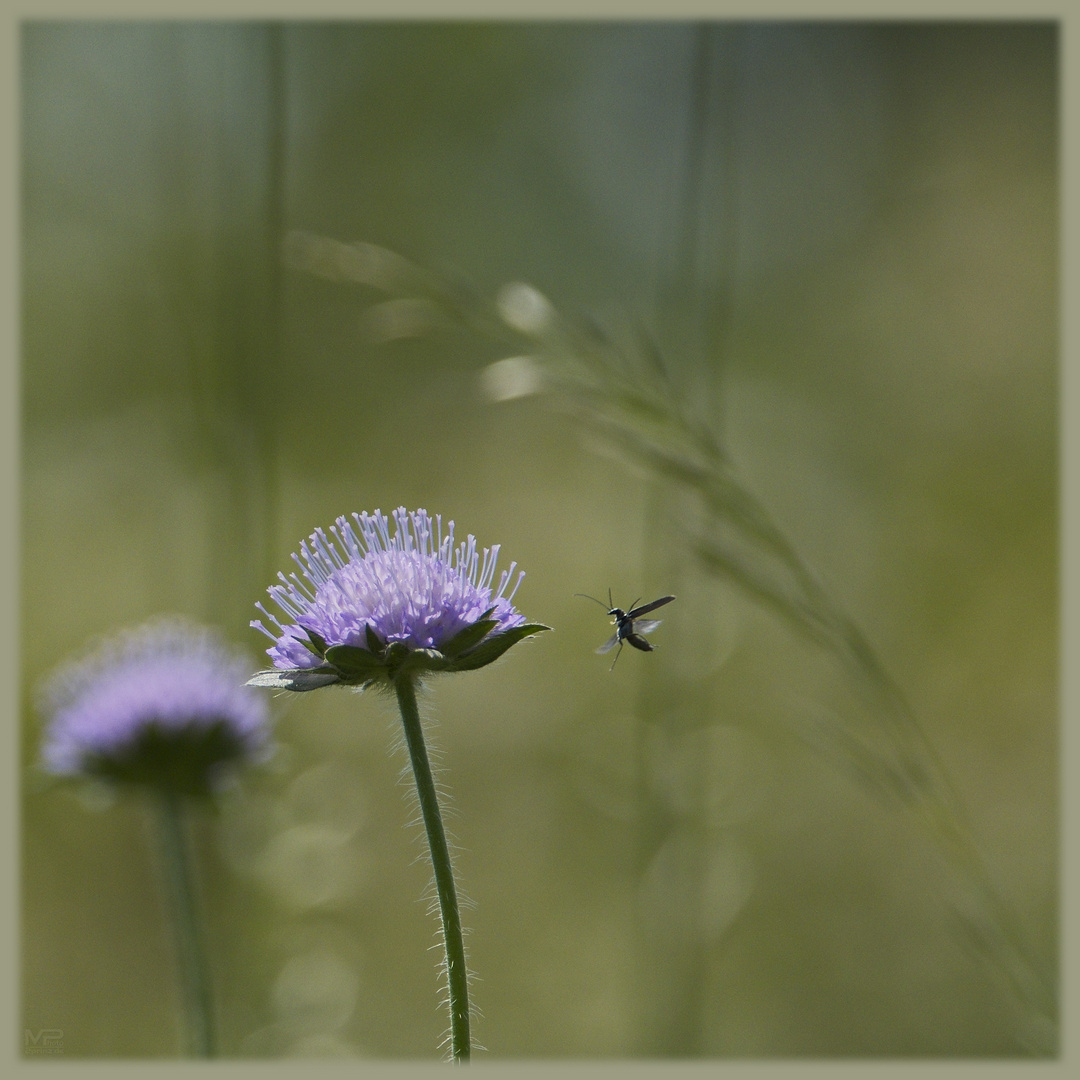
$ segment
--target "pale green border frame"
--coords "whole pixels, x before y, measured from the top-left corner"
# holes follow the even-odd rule
[[[528,1080],[554,1074],[593,1080],[655,1080],[801,1078],[915,1077],[921,1080],[1003,1080],[1080,1075],[1080,1013],[1075,992],[1080,968],[1080,947],[1076,938],[1079,860],[1075,848],[1080,795],[1071,794],[1066,778],[1080,778],[1080,739],[1077,734],[1080,679],[1069,665],[1076,650],[1080,595],[1075,548],[1080,536],[1080,439],[1069,425],[1080,422],[1080,358],[1077,354],[1079,293],[1073,272],[1080,249],[1077,215],[1080,189],[1077,68],[1080,63],[1080,12],[1074,0],[1025,3],[1019,0],[904,0],[888,3],[883,0],[670,0],[283,0],[0,0],[0,383],[0,705],[0,1018],[0,1070],[5,1076],[47,1078],[72,1075],[103,1078],[164,1077],[292,1078],[397,1080],[445,1073],[445,1064],[352,1061],[240,1062],[236,1063],[28,1061],[20,1057],[19,867],[18,624],[19,286],[18,180],[19,170],[18,27],[25,18],[365,18],[529,17],[598,18],[739,18],[1056,19],[1061,24],[1062,96],[1061,340],[1062,344],[1061,421],[1062,504],[1061,771],[1062,792],[1061,931],[1061,1058],[1052,1062],[1019,1063],[975,1060],[958,1062],[830,1061],[584,1062],[565,1061],[506,1063],[477,1060],[467,1067],[494,1076]]]

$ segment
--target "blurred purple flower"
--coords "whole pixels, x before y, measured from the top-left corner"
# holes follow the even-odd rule
[[[269,753],[268,712],[264,698],[243,685],[250,669],[243,657],[230,651],[212,631],[180,619],[167,619],[128,630],[106,641],[86,657],[59,670],[44,687],[43,708],[50,718],[41,750],[45,769],[57,775],[97,775],[115,781],[165,786],[186,793],[206,793],[229,767],[260,759]]]
[[[388,518],[379,511],[339,517],[330,530],[333,540],[318,528],[292,557],[300,569],[267,590],[287,619],[283,623],[260,604],[256,605],[277,629],[273,632],[257,619],[250,624],[275,641],[267,651],[277,670],[290,673],[288,677],[263,672],[253,684],[300,690],[336,682],[370,683],[397,670],[407,656],[414,671],[468,670],[489,663],[516,641],[546,628],[528,623],[511,602],[524,573],[514,578],[515,562],[494,582],[499,545],[478,552],[475,536],[454,547],[454,522],[443,535],[441,517],[430,518],[423,508],[412,513],[402,507],[394,511],[395,534],[391,537]]]

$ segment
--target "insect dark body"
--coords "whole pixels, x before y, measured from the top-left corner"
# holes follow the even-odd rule
[[[612,670],[617,661],[624,642],[642,651],[654,651],[654,646],[645,639],[643,635],[652,632],[660,625],[661,620],[651,620],[641,619],[642,615],[646,614],[676,599],[672,594],[638,607],[636,600],[627,612],[614,605],[609,591],[609,613],[615,626],[615,632],[609,640],[595,650],[597,654],[605,654],[617,646],[620,650],[612,664]],[[593,600],[602,605],[601,601],[585,594],[575,594]]]

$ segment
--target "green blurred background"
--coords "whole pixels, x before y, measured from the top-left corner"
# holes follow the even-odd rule
[[[1057,978],[1057,34],[1052,24],[498,24],[34,22],[22,29],[22,377],[23,1029],[62,1029],[65,1056],[172,1056],[179,1046],[172,961],[142,807],[48,784],[38,772],[35,689],[54,664],[98,634],[171,610],[217,625],[263,666],[253,606],[303,537],[343,513],[404,505],[441,513],[527,569],[517,606],[555,629],[492,668],[434,683],[427,700],[452,802],[478,1007],[475,1035],[492,1057],[1013,1055],[1025,1052],[1006,992],[954,927],[943,864],[907,819],[806,743],[815,718],[852,707],[844,672],[743,593],[694,564],[668,521],[679,494],[581,439],[575,421],[535,398],[490,404],[477,374],[506,351],[462,329],[378,344],[363,329],[375,292],[298,273],[279,258],[289,229],[377,243],[492,294],[507,280],[530,281],[562,310],[650,328],[700,414],[721,436],[739,471],[902,687],[967,806],[973,835],[1042,975]],[[280,750],[271,766],[249,775],[198,833],[225,1053],[433,1058],[442,1032],[421,842],[399,775],[405,763],[388,702],[331,690],[274,701]],[[627,651],[614,671],[592,651],[611,631],[601,610],[573,593],[608,595],[620,602],[676,591],[650,656]],[[701,41],[712,57],[707,84],[694,82]]]

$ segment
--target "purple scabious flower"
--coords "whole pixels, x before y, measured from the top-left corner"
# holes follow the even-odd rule
[[[42,706],[50,718],[41,750],[45,770],[61,776],[95,776],[115,781],[159,786],[185,794],[208,794],[231,767],[264,758],[269,752],[268,710],[264,699],[243,685],[249,670],[243,657],[230,651],[212,631],[179,619],[167,619],[128,630],[106,641],[82,659],[59,670],[44,687]]]
[[[267,590],[285,617],[284,622],[257,604],[276,629],[268,629],[260,619],[250,623],[275,642],[267,651],[276,670],[259,674],[252,684],[303,690],[335,682],[372,684],[385,675],[392,679],[405,660],[414,672],[474,669],[490,662],[517,641],[547,627],[531,624],[513,607],[512,599],[524,575],[513,563],[495,579],[499,545],[479,550],[472,534],[455,547],[452,520],[444,533],[441,516],[432,519],[423,508],[410,513],[402,507],[393,512],[395,531],[391,537],[389,519],[379,511],[339,517],[327,533],[318,528],[292,557],[300,569]]]

